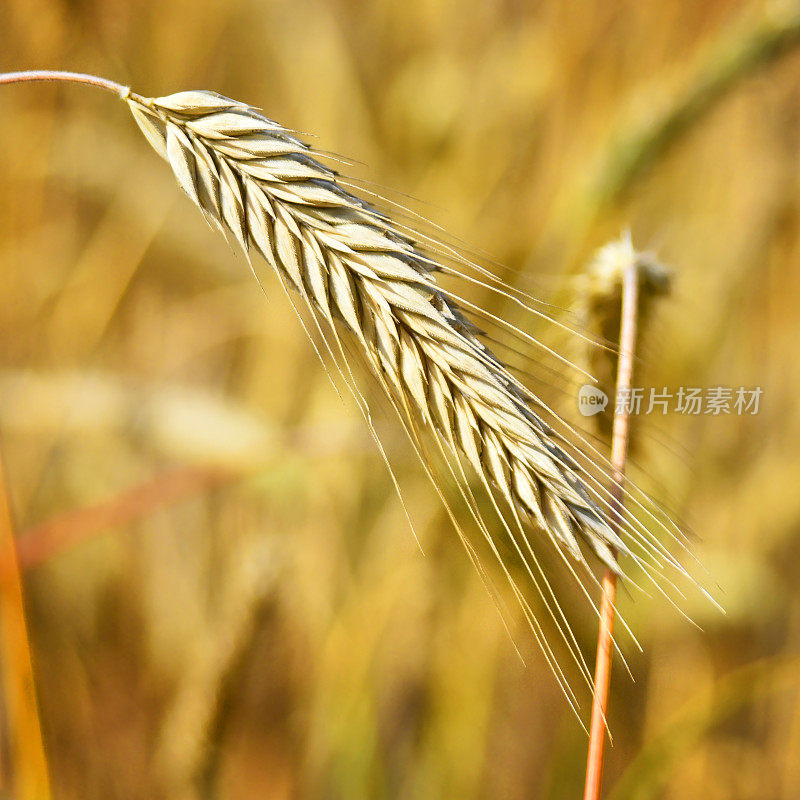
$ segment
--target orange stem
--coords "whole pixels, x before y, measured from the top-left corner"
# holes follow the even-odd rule
[[[2,468],[0,460],[0,640],[5,711],[7,715],[14,795],[21,800],[48,800],[51,796],[49,776],[40,724],[30,645],[25,616],[22,585],[12,521]]]
[[[632,263],[626,270],[623,277],[620,342],[617,370],[616,395],[612,437],[612,451],[613,481],[611,489],[613,514],[616,518],[615,527],[619,528],[624,496],[624,470],[627,457],[630,420],[628,403],[617,401],[630,395],[636,338],[638,301],[638,267]],[[606,569],[602,584],[602,594],[589,745],[584,794],[584,800],[599,800],[601,793],[612,654],[617,576],[611,569]]]

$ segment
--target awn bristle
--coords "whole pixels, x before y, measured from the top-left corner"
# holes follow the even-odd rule
[[[170,164],[182,189],[221,230],[230,232],[248,254],[255,250],[274,268],[282,282],[302,298],[325,341],[375,435],[363,396],[354,387],[348,359],[338,336],[341,325],[348,329],[395,409],[443,500],[443,478],[453,478],[514,592],[563,687],[563,675],[528,604],[507,568],[473,495],[464,465],[471,465],[489,496],[510,544],[525,564],[543,599],[547,599],[532,571],[537,569],[558,611],[549,610],[573,654],[577,647],[557,602],[532,550],[526,531],[537,529],[546,532],[564,560],[588,569],[581,543],[587,545],[605,565],[620,573],[614,550],[646,563],[630,549],[636,541],[651,558],[647,568],[651,574],[667,564],[682,572],[679,565],[632,514],[621,521],[614,519],[606,490],[590,472],[597,459],[572,446],[544,419],[552,413],[547,405],[518,381],[481,340],[481,332],[434,276],[447,271],[438,249],[423,245],[376,208],[348,191],[337,174],[314,158],[312,149],[289,131],[249,106],[207,91],[190,91],[150,100],[130,93],[124,98],[147,139]],[[470,556],[486,579],[475,550],[449,511]],[[432,441],[438,447],[433,457],[426,447]],[[446,463],[444,475],[433,465]],[[625,541],[614,531],[619,522]],[[588,674],[581,656],[581,671]]]

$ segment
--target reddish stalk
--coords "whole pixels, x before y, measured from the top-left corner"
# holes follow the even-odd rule
[[[12,767],[11,781],[15,796],[24,800],[46,800],[51,797],[49,775],[39,717],[30,645],[25,616],[22,581],[17,556],[12,520],[2,467],[0,459],[0,653],[2,657],[2,682]],[[8,786],[4,784],[3,788],[11,794]]]
[[[602,594],[588,754],[584,795],[584,800],[599,800],[601,793],[612,654],[617,575],[607,568],[602,583]],[[625,398],[630,396],[637,329],[638,291],[638,266],[632,262],[624,272],[621,305],[620,343],[617,367],[616,398]],[[630,424],[629,403],[616,401],[612,433],[612,454],[613,478],[611,487],[613,514],[620,521],[624,495],[624,470],[627,456]]]
[[[27,571],[103,532],[130,524],[158,511],[197,496],[234,480],[237,473],[223,469],[181,466],[163,472],[144,482],[122,491],[106,501],[64,512],[22,532],[17,544],[17,558],[21,571]]]

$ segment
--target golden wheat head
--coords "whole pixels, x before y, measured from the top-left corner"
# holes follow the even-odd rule
[[[618,574],[617,552],[634,559],[662,593],[665,567],[687,574],[652,531],[628,510],[615,510],[601,476],[609,471],[596,450],[593,455],[554,428],[553,419],[561,419],[536,395],[521,383],[486,345],[480,329],[468,318],[481,310],[441,287],[436,274],[454,272],[445,265],[446,249],[406,228],[351,191],[351,187],[294,133],[247,105],[208,91],[186,91],[159,98],[144,98],[114,84],[150,143],[170,165],[180,186],[214,226],[235,238],[249,258],[255,251],[273,268],[291,297],[299,297],[361,410],[385,459],[366,401],[354,381],[349,359],[354,344],[387,396],[442,499],[460,537],[485,582],[491,584],[474,547],[448,503],[442,482],[451,477],[511,588],[570,703],[576,698],[524,593],[509,570],[499,540],[518,555],[561,636],[590,685],[591,677],[553,589],[532,548],[531,534],[545,534],[581,585],[574,564],[595,581],[586,559],[585,547]],[[683,545],[681,529],[658,518],[647,497],[627,494],[640,511]],[[492,503],[502,535],[488,523],[471,487],[475,477]],[[349,346],[339,338],[343,328],[350,336]]]
[[[0,73],[0,84],[34,81],[69,81],[98,87],[122,97],[151,145],[170,165],[181,187],[211,223],[240,244],[258,281],[256,252],[273,268],[296,310],[298,296],[306,312],[299,317],[319,354],[320,340],[357,404],[397,486],[397,482],[372,421],[371,410],[350,368],[353,353],[363,358],[398,415],[401,425],[439,494],[461,540],[506,621],[504,608],[472,538],[465,533],[461,517],[475,524],[507,582],[568,701],[577,710],[577,698],[528,599],[509,566],[508,552],[519,562],[589,687],[593,679],[547,573],[533,547],[537,532],[550,542],[597,612],[585,581],[598,583],[584,553],[591,551],[614,573],[621,574],[618,552],[642,568],[642,575],[671,602],[670,590],[680,591],[668,574],[689,575],[658,537],[665,533],[687,551],[685,533],[645,494],[628,480],[624,504],[609,490],[610,464],[602,453],[517,378],[486,344],[516,352],[505,340],[493,338],[471,321],[471,317],[536,347],[572,367],[563,355],[523,329],[452,292],[437,281],[439,274],[456,277],[490,291],[584,340],[587,336],[533,307],[541,301],[506,284],[454,247],[391,218],[350,190],[356,187],[325,164],[332,156],[314,151],[294,133],[245,104],[208,91],[188,91],[154,99],[139,96],[123,85],[97,76],[55,70]],[[451,480],[462,500],[462,514],[456,514],[443,484]],[[492,505],[480,505],[474,483],[479,494]]]
[[[433,431],[447,449],[459,450],[477,472],[501,492],[507,502],[525,512],[575,559],[583,559],[578,540],[583,539],[606,564],[618,568],[609,548],[626,549],[585,487],[580,468],[559,444],[551,428],[537,412],[536,405],[482,342],[455,302],[438,288],[434,275],[439,266],[379,212],[339,185],[334,172],[311,157],[308,145],[249,106],[207,91],[190,91],[155,99],[128,97],[130,109],[153,147],[169,162],[183,190],[213,222],[230,232],[245,250],[256,249],[288,285],[328,323],[342,322],[357,340],[372,369],[410,424]]]

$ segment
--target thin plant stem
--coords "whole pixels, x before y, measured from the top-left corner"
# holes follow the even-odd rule
[[[629,403],[622,400],[630,395],[633,370],[637,325],[638,297],[638,265],[634,262],[628,266],[623,275],[621,310],[620,345],[617,369],[615,408],[612,433],[612,459],[613,475],[611,488],[613,515],[621,520],[624,494],[624,471],[628,448],[630,421]],[[607,569],[602,582],[602,594],[588,754],[584,795],[584,800],[599,800],[601,791],[611,668],[617,577],[613,570]]]
[[[24,608],[23,591],[12,521],[2,464],[0,458],[0,644],[2,648],[2,671],[5,709],[8,721],[14,795],[22,800],[49,800],[51,793],[49,775],[39,717],[30,646]]]
[[[77,83],[94,86],[116,94],[122,98],[128,96],[130,89],[116,82],[92,75],[66,71],[33,70],[4,73],[0,73],[0,85],[36,81],[56,81]]]

